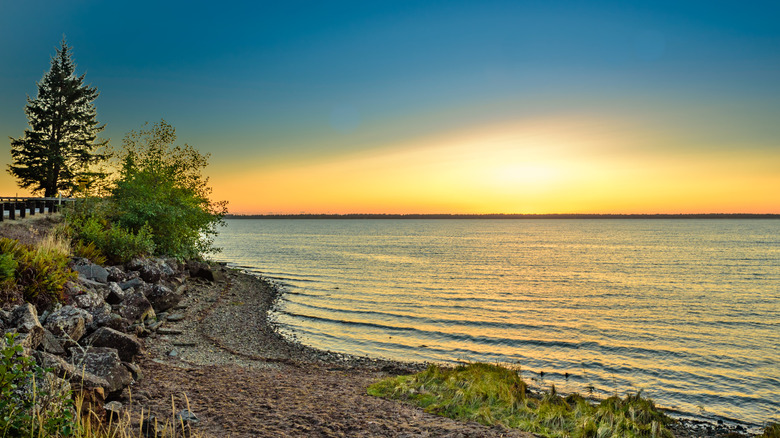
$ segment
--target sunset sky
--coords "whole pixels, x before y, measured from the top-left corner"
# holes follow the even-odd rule
[[[0,136],[6,144],[0,151],[0,196],[26,195],[5,170],[10,160],[8,137],[20,137],[27,126],[23,110],[27,95],[33,96],[64,33],[73,50],[78,72],[102,92],[96,103],[99,121],[108,125],[103,134],[117,147],[127,132],[163,118],[177,129],[180,140],[212,155],[207,170],[217,200],[228,200],[231,213],[780,213],[780,4],[776,1],[509,1],[199,2],[52,0],[0,1]]]

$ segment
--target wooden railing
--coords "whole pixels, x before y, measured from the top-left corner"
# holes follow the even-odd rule
[[[69,202],[74,202],[76,198],[48,197],[0,197],[0,205],[2,208],[0,211],[0,221],[4,221],[7,211],[7,216],[9,220],[14,220],[18,218],[25,218],[28,214],[32,216],[36,214],[53,213],[57,212],[63,205]]]

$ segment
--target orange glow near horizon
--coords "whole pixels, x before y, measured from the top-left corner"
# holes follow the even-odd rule
[[[667,138],[644,136],[641,145],[621,131],[607,132],[579,127],[564,130],[560,123],[549,122],[525,126],[511,125],[419,140],[365,152],[333,157],[316,162],[260,164],[251,170],[213,175],[214,198],[229,200],[231,214],[269,213],[291,214],[304,213],[516,213],[778,213],[780,176],[766,159],[766,153],[749,153],[691,156],[690,148],[674,149]],[[664,144],[663,152],[643,144]]]

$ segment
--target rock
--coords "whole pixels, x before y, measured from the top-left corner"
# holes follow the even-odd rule
[[[116,401],[112,401],[105,404],[104,409],[106,414],[105,417],[105,421],[108,423],[117,423],[122,416],[123,412],[123,406],[121,402]]]
[[[183,409],[178,413],[174,417],[174,427],[181,429],[182,434],[186,437],[192,435],[192,429],[200,422],[196,415],[187,409]]]
[[[117,314],[111,313],[105,321],[102,321],[102,326],[110,328],[121,332],[126,333],[130,330],[131,322]]]
[[[180,313],[176,313],[178,314],[172,314],[168,316],[167,317],[167,321],[173,322],[177,322],[182,320],[185,319],[185,315]]]
[[[85,334],[87,325],[93,323],[93,316],[85,310],[68,305],[62,307],[50,315],[47,320],[46,327],[55,336],[76,342]]]
[[[154,285],[142,289],[146,297],[149,301],[156,312],[161,312],[171,308],[178,304],[181,299],[181,295],[178,295],[169,288],[161,285]]]
[[[179,329],[161,327],[161,328],[156,329],[159,334],[172,335],[178,335],[183,334],[183,331]]]
[[[2,309],[0,309],[0,327],[6,326],[6,327],[10,325],[11,319],[11,313]]]
[[[118,283],[114,282],[109,283],[108,291],[105,297],[105,301],[111,305],[118,304],[124,300],[125,295],[124,291]]]
[[[69,380],[71,384],[82,390],[91,391],[99,390],[99,396],[104,397],[103,389],[110,386],[107,380],[101,377],[95,375],[66,361],[60,357],[53,354],[41,351],[36,351],[32,353],[39,367],[50,369],[59,377]]]
[[[105,268],[108,272],[108,276],[107,280],[110,282],[115,282],[120,283],[125,281],[129,279],[130,277],[121,267],[115,266]]]
[[[141,367],[134,363],[128,362],[123,362],[123,364],[130,372],[133,378],[136,382],[141,380],[143,377],[142,371]]]
[[[181,422],[190,423],[198,423],[199,421],[196,415],[187,409],[183,409],[176,415],[175,419],[177,424]]]
[[[167,264],[165,260],[157,258],[137,258],[128,263],[127,268],[139,272],[140,277],[147,283],[156,283],[162,280],[166,280],[170,276],[175,274],[174,270]]]
[[[5,332],[8,333],[13,333],[18,334],[14,340],[14,345],[20,345],[26,350],[25,355],[29,354],[28,350],[34,350],[38,348],[44,336],[44,329],[41,327],[35,327],[26,333],[21,333],[14,329]]]
[[[225,278],[221,275],[218,269],[213,269],[208,263],[197,261],[192,260],[187,262],[187,269],[191,277],[204,279],[210,281],[219,281]]]
[[[87,290],[99,291],[104,288],[107,285],[93,280],[88,279],[80,275],[77,279],[77,283]],[[102,292],[101,295],[102,297]]]
[[[60,304],[56,304],[53,308],[49,310],[45,310],[43,313],[38,316],[39,320],[40,325],[45,325],[46,322],[48,317],[51,313],[52,310],[57,310],[62,307],[61,306]]]
[[[28,333],[36,327],[43,328],[40,323],[37,316],[37,312],[34,306],[29,303],[25,303],[12,309],[10,319],[10,327],[15,327],[19,333]]]
[[[86,263],[78,262],[74,267],[74,268],[79,274],[89,280],[93,280],[100,283],[104,284],[108,282],[109,272],[104,268],[102,266],[87,262]]]
[[[72,298],[73,305],[79,308],[84,309],[88,309],[103,306],[105,303],[105,301],[102,294],[91,290],[86,290],[81,294],[76,296]]]
[[[137,277],[133,278],[119,284],[120,288],[124,291],[131,288],[137,288],[143,285],[144,285],[144,281]]]
[[[136,356],[142,351],[142,345],[135,337],[107,327],[101,327],[84,339],[84,343],[93,347],[108,347],[116,349],[119,357],[122,361],[132,362]]]
[[[65,350],[55,335],[48,330],[44,328],[44,334],[38,348],[43,351],[49,353],[57,355],[61,355],[65,354]]]
[[[100,327],[105,326],[115,318],[121,316],[112,314],[112,307],[107,303],[103,303],[101,306],[92,308],[87,310],[93,317],[93,322],[87,326],[87,331],[88,333],[93,331]]]
[[[130,321],[143,321],[147,318],[155,318],[155,312],[151,304],[142,291],[137,289],[128,290],[124,300],[120,303],[118,313],[123,317]]]
[[[122,363],[118,355],[117,350],[113,348],[95,347],[91,347],[84,351],[80,348],[74,347],[70,349],[72,362],[77,369],[83,369],[87,372],[106,380],[108,385],[105,389],[109,394],[120,391],[133,382],[132,375]]]
[[[16,307],[11,310],[9,319],[7,326],[3,331],[18,334],[15,340],[15,344],[31,350],[36,349],[42,341],[44,334],[44,329],[41,325],[37,317],[37,312],[34,306],[29,303],[25,303]]]

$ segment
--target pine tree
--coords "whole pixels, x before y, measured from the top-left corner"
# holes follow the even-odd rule
[[[97,141],[97,134],[106,127],[97,123],[94,101],[100,95],[96,88],[84,84],[85,75],[75,76],[75,65],[71,56],[71,50],[64,38],[51,61],[51,68],[37,84],[38,90],[36,99],[27,98],[25,110],[29,126],[22,138],[11,138],[11,154],[14,163],[8,166],[8,172],[19,180],[20,187],[29,189],[33,192],[42,192],[47,197],[56,196],[60,191],[69,192],[76,186],[79,178],[95,178],[101,174],[91,170],[93,166],[107,159],[104,154],[97,153],[98,149],[106,145],[107,141]]]

